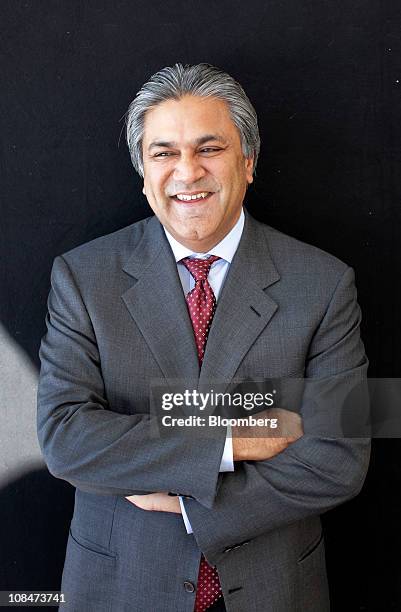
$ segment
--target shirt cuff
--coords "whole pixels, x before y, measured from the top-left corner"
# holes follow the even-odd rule
[[[193,532],[193,531],[184,506],[183,500],[181,496],[179,496],[179,501],[181,509],[181,511],[184,523],[188,534],[194,533]]]
[[[220,468],[219,472],[225,472],[234,471],[233,453],[233,449],[231,431],[231,426],[228,424],[225,444],[221,461]],[[190,522],[185,509],[182,496],[178,496],[183,520],[188,534],[192,534],[193,532]]]
[[[234,471],[233,452],[233,448],[231,432],[231,426],[228,424],[225,444],[222,457],[219,472],[230,472]]]

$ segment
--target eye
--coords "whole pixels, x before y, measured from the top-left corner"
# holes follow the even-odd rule
[[[220,148],[210,147],[204,147],[206,148],[202,148],[200,152],[210,153],[211,152],[217,152],[221,150]]]
[[[166,151],[158,153],[157,153],[153,156],[156,157],[165,157],[169,156],[174,155],[174,153]]]

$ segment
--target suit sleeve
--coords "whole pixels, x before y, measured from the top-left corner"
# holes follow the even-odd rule
[[[360,491],[367,471],[370,451],[370,442],[368,438],[326,437],[306,434],[271,460],[235,463],[235,472],[220,475],[218,492],[212,509],[206,509],[195,500],[184,498],[184,505],[198,545],[210,563],[215,564],[234,547],[241,546],[261,534],[307,517],[320,514],[350,499]],[[364,381],[366,377],[367,361],[359,332],[360,312],[356,299],[353,270],[348,268],[339,281],[322,320],[312,339],[306,366],[306,377],[336,377],[339,382],[350,377]]]
[[[52,270],[46,322],[48,331],[43,338],[39,353],[41,364],[37,400],[37,422],[39,443],[50,473],[85,491],[99,494],[126,495],[164,491],[191,496],[209,508],[214,500],[221,459],[225,442],[226,428],[219,428],[213,437],[197,438],[196,444],[178,428],[173,428],[161,438],[154,435],[154,417],[148,414],[121,414],[112,411],[108,405],[102,376],[100,356],[93,326],[72,273],[65,259],[61,256],[55,259]]]

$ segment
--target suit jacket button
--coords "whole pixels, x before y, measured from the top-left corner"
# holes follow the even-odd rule
[[[184,587],[186,592],[191,593],[195,591],[195,587],[193,583],[189,581],[185,581],[184,583]]]

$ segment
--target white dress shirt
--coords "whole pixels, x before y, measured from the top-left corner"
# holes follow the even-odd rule
[[[208,280],[212,288],[217,302],[228,271],[242,235],[245,219],[243,209],[236,224],[226,236],[214,247],[208,253],[197,253],[186,247],[180,243],[164,228],[165,233],[170,245],[177,263],[177,267],[185,296],[195,287],[195,280],[186,267],[179,261],[186,257],[205,259],[212,255],[220,257],[221,259],[213,263],[208,276]],[[220,467],[220,472],[234,471],[231,430],[228,426],[225,445]],[[192,533],[192,529],[186,513],[183,502],[181,497],[179,497],[182,515],[188,533]]]

